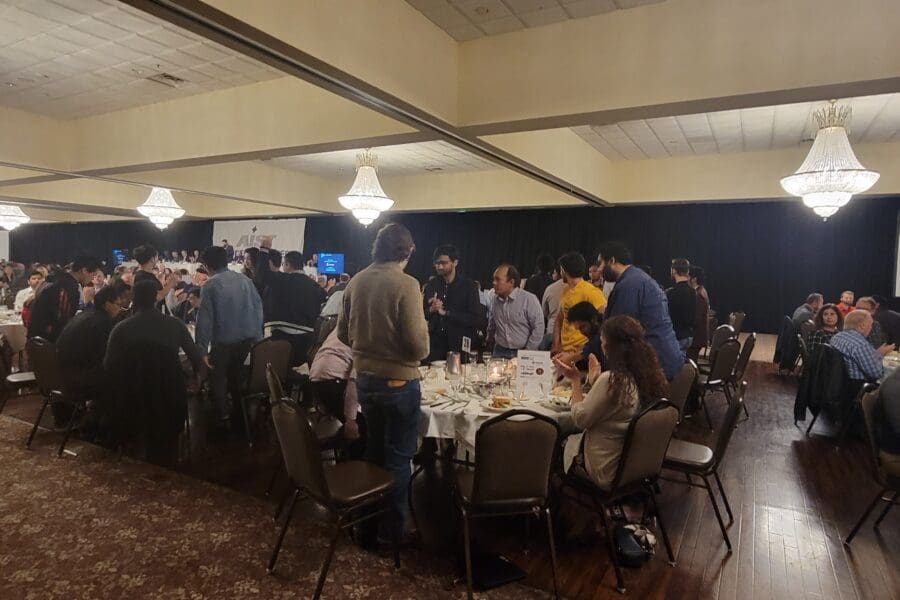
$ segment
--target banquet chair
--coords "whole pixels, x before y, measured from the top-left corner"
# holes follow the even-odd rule
[[[742,327],[745,320],[746,314],[742,311],[738,311],[730,313],[728,323],[733,329],[733,335],[736,339],[742,331]]]
[[[26,447],[30,447],[48,405],[53,402],[61,402],[65,401],[63,392],[64,388],[56,354],[55,344],[40,337],[34,337],[29,340],[26,349],[34,372],[35,382],[41,395],[45,396],[44,401],[26,442]],[[74,402],[73,410],[58,450],[58,456],[62,455],[74,424],[77,420],[80,412],[86,409],[84,399]]]
[[[35,376],[33,371],[12,373],[12,359],[10,355],[9,344],[2,334],[0,334],[0,355],[2,355],[2,359],[5,375],[4,379],[6,384],[4,389],[0,390],[0,413],[3,410],[8,399],[12,392],[21,393],[22,390],[36,384]],[[21,363],[21,352],[20,354],[20,365]]]
[[[848,547],[879,501],[888,503],[872,527],[877,530],[881,522],[900,497],[900,478],[887,474],[881,465],[880,455],[875,428],[878,417],[875,413],[879,393],[876,386],[872,384],[866,384],[861,391],[860,400],[860,406],[865,426],[865,430],[870,456],[873,462],[873,476],[879,487],[879,491],[860,518],[844,542]],[[893,496],[889,498],[884,495],[888,492],[893,492]]]
[[[797,347],[799,351],[794,366],[791,370],[793,373],[798,367],[802,370],[805,369],[810,362],[810,354],[808,345],[805,338],[800,332],[796,334]]]
[[[757,334],[753,331],[745,340],[742,346],[734,369],[731,375],[726,382],[725,391],[729,398],[738,390],[740,383],[744,381],[744,377],[753,353],[757,337]],[[749,414],[745,400],[742,405],[746,416],[749,418]]]
[[[323,466],[316,438],[304,410],[289,399],[282,399],[270,408],[293,492],[284,522],[267,566],[267,573],[273,573],[282,543],[298,501],[303,497],[308,498],[321,507],[334,519],[331,539],[312,598],[317,600],[321,594],[338,538],[343,530],[383,514],[386,509],[370,510],[391,500],[394,483],[391,474],[381,467],[364,461],[350,461]],[[393,540],[394,568],[400,567],[397,540]]]
[[[810,338],[816,329],[816,326],[813,320],[808,320],[803,322],[799,326],[799,332],[805,342],[809,342]]]
[[[271,363],[280,381],[285,381],[288,375],[289,364],[292,348],[289,341],[266,338],[253,345],[250,351],[250,359],[249,374],[244,392],[240,399],[242,413],[249,447],[253,448],[254,438],[254,433],[251,429],[248,406],[249,402],[263,400],[268,396],[269,392],[266,376],[267,365]],[[259,405],[264,410],[268,408],[268,402],[263,402]]]
[[[723,324],[716,328],[713,334],[709,349],[708,354],[706,359],[699,359],[698,366],[700,373],[708,373],[719,349],[726,340],[735,339],[734,330],[729,324]]]
[[[732,510],[719,475],[718,470],[737,424],[747,386],[746,382],[741,382],[737,388],[732,402],[729,406],[722,423],[713,449],[704,445],[676,439],[672,440],[666,453],[662,469],[680,472],[685,475],[687,481],[663,478],[665,480],[706,489],[728,550],[732,552],[732,546],[709,480],[710,476],[715,480],[730,520],[734,521]],[[694,483],[692,476],[698,476],[703,484]]]
[[[721,390],[725,396],[727,401],[731,402],[727,390],[727,385],[736,367],[740,350],[740,344],[737,339],[731,338],[722,343],[716,354],[708,372],[698,374],[698,380],[699,394],[698,401],[704,411],[710,430],[713,428],[706,403],[706,394],[711,391]]]
[[[605,530],[610,558],[613,564],[617,581],[616,590],[624,595],[626,591],[624,577],[619,562],[615,543],[606,513],[606,508],[624,498],[640,492],[647,494],[654,510],[671,566],[675,566],[675,559],[657,502],[654,485],[659,478],[664,460],[678,417],[677,407],[665,400],[658,400],[632,418],[625,436],[621,457],[612,483],[608,489],[601,488],[593,482],[583,468],[577,465],[571,467],[565,477],[561,493],[570,489],[577,494],[572,499],[587,508],[596,511]],[[583,500],[586,496],[589,502]]]
[[[462,515],[464,538],[465,563],[468,599],[473,599],[473,582],[470,528],[470,519],[516,515],[545,515],[555,597],[559,599],[553,527],[549,505],[551,472],[560,443],[560,430],[558,424],[550,418],[528,410],[510,410],[485,422],[476,433],[476,453],[474,470],[456,470],[454,496]]]
[[[697,370],[696,363],[689,359],[672,380],[669,385],[669,401],[679,410],[679,423],[683,417],[686,402],[697,380]]]

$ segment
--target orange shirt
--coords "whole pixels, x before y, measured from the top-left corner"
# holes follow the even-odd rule
[[[852,311],[855,307],[851,305],[846,305],[841,302],[836,304],[836,308],[840,311],[843,317],[846,317],[848,313]]]

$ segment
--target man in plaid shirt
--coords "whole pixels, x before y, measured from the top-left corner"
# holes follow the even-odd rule
[[[855,310],[847,314],[844,323],[844,330],[836,334],[830,341],[830,345],[839,351],[844,357],[850,380],[862,382],[877,382],[883,375],[883,356],[895,349],[895,345],[883,344],[877,349],[873,348],[866,338],[872,330],[873,317],[865,310]]]

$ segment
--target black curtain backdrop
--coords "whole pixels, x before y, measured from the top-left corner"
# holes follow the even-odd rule
[[[684,257],[705,268],[712,306],[721,317],[736,309],[747,312],[746,330],[776,334],[782,316],[801,304],[809,292],[822,292],[828,301],[836,301],[842,289],[853,289],[858,295],[871,294],[893,295],[898,199],[894,198],[858,198],[825,223],[799,201],[685,204],[603,208],[582,208],[387,215],[366,229],[349,216],[307,218],[305,252],[344,252],[349,272],[368,266],[372,241],[379,227],[391,220],[409,227],[418,246],[407,271],[423,282],[432,274],[431,253],[438,244],[451,243],[460,248],[462,272],[488,286],[494,267],[505,260],[516,265],[524,276],[532,272],[538,253],[545,251],[556,256],[573,249],[595,259],[600,242],[616,239],[625,242],[632,250],[636,264],[649,264],[657,281],[669,286],[669,263],[673,257]]]
[[[139,221],[44,224],[26,225],[10,232],[10,254],[12,260],[23,263],[40,262],[65,264],[81,253],[105,259],[111,265],[113,249],[132,249],[143,244],[151,244],[161,251],[182,250],[202,250],[211,244],[213,231],[213,220],[189,220],[177,221],[162,231],[147,221]]]

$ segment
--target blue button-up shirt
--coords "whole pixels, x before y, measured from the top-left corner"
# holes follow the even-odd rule
[[[855,330],[845,330],[836,334],[831,338],[830,345],[839,351],[845,359],[848,375],[851,380],[875,382],[884,375],[883,360],[881,354],[877,352],[860,332]]]
[[[643,271],[630,265],[618,278],[608,300],[605,312],[605,318],[621,315],[631,316],[640,322],[645,332],[645,339],[655,349],[666,377],[671,380],[683,366],[684,358],[677,341],[669,314],[666,296],[658,284]]]
[[[495,295],[492,299],[488,329],[489,337],[493,337],[495,344],[504,348],[517,350],[522,349],[537,350],[544,335],[544,317],[540,302],[535,295],[521,288],[514,288],[510,295],[505,298]]]
[[[213,274],[201,289],[201,303],[198,311],[195,334],[196,342],[203,352],[207,352],[210,344],[222,344],[233,343],[249,339],[255,341],[262,339],[263,327],[263,312],[261,298],[252,281],[245,275],[228,270]]]

